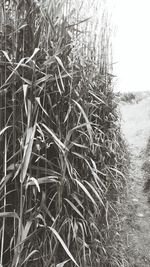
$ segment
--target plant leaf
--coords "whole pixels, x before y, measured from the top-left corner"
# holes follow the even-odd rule
[[[92,128],[87,116],[85,112],[79,103],[74,100],[73,101],[77,106],[81,112],[86,122],[87,130],[88,131],[91,143],[92,146],[93,143],[93,137]]]
[[[30,183],[30,181],[34,183],[32,184],[35,185],[39,193],[40,191],[40,187],[37,179],[33,177],[30,177],[27,183],[27,188]]]
[[[45,114],[49,117],[48,113],[46,111],[42,106],[40,101],[40,97],[37,97],[35,98],[42,110]]]
[[[97,205],[95,201],[89,192],[86,188],[80,181],[76,179],[76,181],[77,183],[84,192],[92,202],[97,208]]]
[[[70,260],[67,260],[63,262],[56,265],[56,267],[64,267],[64,265]]]
[[[67,254],[70,258],[75,264],[75,265],[79,267],[79,266],[70,252],[63,240],[59,234],[53,227],[49,227],[49,228],[54,234],[58,240],[61,244]]]
[[[19,217],[17,213],[15,212],[0,212],[0,217],[6,218],[7,216],[8,218],[11,217],[19,219]]]
[[[14,70],[13,68],[13,70],[9,76],[6,80],[4,84],[3,85],[3,86],[6,85],[13,75],[24,61],[25,59],[26,58],[22,58],[19,62],[15,68]]]
[[[46,129],[49,134],[50,132],[50,134],[53,138],[56,143],[60,148],[64,150],[68,150],[68,149],[58,138],[51,129],[49,129],[46,125],[42,123],[42,126]]]
[[[26,115],[27,115],[27,110],[26,97],[28,88],[28,84],[23,84],[23,89],[24,99],[24,103]]]
[[[83,215],[81,213],[75,205],[68,199],[64,198],[72,208],[74,210],[75,210],[76,213],[83,219],[84,219]]]
[[[39,48],[35,48],[32,55],[31,54],[31,58],[30,56],[29,58],[25,63],[26,65],[29,61],[30,62],[40,49]]]
[[[24,152],[23,161],[21,173],[20,178],[20,182],[23,183],[27,173],[27,171],[29,164],[31,156],[33,143],[36,127],[36,124],[35,123],[34,127],[31,127],[27,129],[26,140],[26,142]]]
[[[69,73],[68,73],[64,67],[64,66],[61,60],[58,56],[55,55],[55,59],[56,59],[58,63],[67,74],[71,79],[71,77]]]
[[[9,128],[12,126],[7,126],[0,131],[0,136]]]
[[[23,264],[27,262],[29,259],[30,257],[31,259],[32,255],[36,254],[34,253],[39,253],[39,251],[37,250],[33,250],[33,251],[29,253],[29,254],[22,263],[21,266],[23,266]]]
[[[9,57],[7,52],[2,50],[2,52],[8,61],[12,64],[10,57]]]
[[[26,238],[29,232],[30,228],[32,224],[32,222],[30,219],[28,222],[27,220],[25,227],[23,229],[22,233],[21,242],[23,242]]]
[[[96,190],[92,184],[85,180],[83,181],[91,188],[95,195],[104,207],[104,204],[102,200],[101,196],[98,192],[98,190]]]

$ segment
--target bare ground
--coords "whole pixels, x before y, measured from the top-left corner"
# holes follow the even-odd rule
[[[125,205],[126,212],[124,218],[124,229],[126,237],[127,249],[127,254],[129,262],[129,267],[146,267],[150,266],[150,203],[148,203],[148,193],[144,192],[145,178],[145,170],[143,167],[146,160],[146,149],[148,140],[150,136],[150,96],[137,103],[133,104],[121,104],[120,108],[122,116],[122,131],[127,141],[130,155],[130,159],[129,174],[127,178],[127,197]]]

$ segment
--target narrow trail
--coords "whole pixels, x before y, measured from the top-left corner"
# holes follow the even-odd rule
[[[127,252],[130,264],[128,265],[131,267],[150,267],[150,206],[147,195],[144,191],[145,177],[145,173],[143,167],[143,165],[146,159],[145,152],[146,147],[148,139],[150,136],[150,97],[144,99],[138,103],[132,104],[121,104],[120,108],[122,116],[122,131],[124,135],[129,147],[130,159],[129,176],[127,179],[127,203],[125,223],[125,229],[127,241]]]

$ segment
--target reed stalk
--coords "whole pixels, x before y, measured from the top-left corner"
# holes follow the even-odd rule
[[[1,224],[1,265],[18,267],[23,266],[73,266],[84,266],[88,267],[105,266],[114,266],[115,258],[110,253],[110,249],[113,245],[113,240],[110,236],[113,210],[117,201],[117,195],[125,182],[123,171],[125,152],[119,128],[115,97],[112,88],[112,75],[110,75],[110,34],[107,13],[101,1],[100,9],[97,1],[56,1],[36,1],[24,0],[18,2],[11,0],[3,3],[4,16],[5,20],[0,21],[0,28],[4,45],[1,49],[0,76],[0,143],[2,152],[0,156],[0,199],[2,208],[0,212]],[[90,19],[87,15],[87,6],[90,11]],[[98,11],[102,20],[98,19]],[[121,266],[122,261],[117,254]],[[96,19],[92,21],[94,13]],[[111,246],[106,245],[111,241]]]

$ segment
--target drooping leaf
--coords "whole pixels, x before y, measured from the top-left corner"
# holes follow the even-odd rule
[[[74,100],[73,101],[77,106],[81,112],[86,122],[87,130],[89,134],[91,145],[93,144],[93,133],[92,129],[91,124],[85,112],[79,103]]]
[[[124,174],[122,172],[115,168],[111,167],[109,167],[109,169],[115,172],[124,178],[125,178]]]
[[[68,199],[64,198],[69,204],[76,213],[83,219],[85,218],[83,216],[77,207]]]
[[[106,103],[99,97],[91,91],[88,92],[97,100],[103,104],[106,105]]]
[[[70,260],[65,260],[67,261],[64,261],[56,265],[56,267],[64,267],[64,265]]]
[[[69,73],[68,73],[63,64],[61,60],[58,56],[55,55],[55,59],[56,59],[58,63],[66,73],[71,79],[71,77]]]
[[[26,97],[27,96],[28,84],[23,84],[23,89],[24,99],[24,103],[26,115],[27,116],[28,111],[27,110]]]
[[[12,64],[11,60],[7,52],[2,50],[2,52],[8,61]]]
[[[22,166],[22,168],[20,176],[20,182],[23,183],[25,179],[27,172],[27,171],[29,164],[32,152],[32,149],[34,137],[36,128],[36,124],[35,123],[34,127],[31,127],[27,129],[26,136],[26,140],[23,159]]]
[[[63,240],[59,234],[53,227],[49,227],[49,228],[54,234],[60,243],[67,254],[70,258],[75,264],[75,265],[79,267],[79,266],[70,252]]]
[[[24,265],[35,253],[39,253],[39,251],[37,250],[33,250],[33,251],[29,253],[25,259],[21,264],[21,266],[25,266]]]
[[[27,220],[25,227],[23,227],[22,235],[21,238],[21,242],[23,242],[26,238],[27,237],[32,224],[32,222],[30,219],[28,222]]]
[[[97,191],[96,189],[92,184],[87,181],[84,180],[84,181],[91,189],[97,198],[104,207],[104,204],[101,196],[99,192],[98,193],[98,189]]]
[[[55,73],[55,77],[58,90],[60,94],[61,96],[62,94],[62,93],[58,80],[57,75]]]
[[[77,179],[75,180],[80,187],[92,202],[97,208],[97,205],[94,199],[90,193],[83,184],[84,183],[82,183],[78,180]]]
[[[12,126],[7,126],[0,131],[0,136],[9,128]]]
[[[37,102],[41,108],[44,113],[49,117],[48,113],[47,112],[42,106],[40,101],[40,97],[37,97],[35,98]]]
[[[60,149],[64,151],[64,150],[68,150],[68,149],[60,140],[51,129],[46,126],[46,125],[42,123],[41,125],[42,125],[53,138],[56,144],[58,145]]]
[[[33,184],[34,185],[35,185],[39,193],[40,191],[40,187],[38,181],[39,180],[33,177],[30,177],[28,181],[27,180],[27,185],[26,186],[27,188],[31,181]]]
[[[39,48],[35,48],[32,55],[28,58],[30,59],[26,59],[28,60],[24,63],[26,64],[31,61],[36,54],[37,54],[40,49]]]
[[[13,175],[12,171],[11,173],[9,173],[5,176],[4,176],[0,182],[0,192],[1,192],[7,183],[10,179],[10,177],[11,179]]]
[[[5,82],[2,86],[6,85],[8,82],[16,72],[19,67],[20,67],[23,62],[24,62],[25,58],[22,58],[19,62],[15,68],[16,69],[13,69],[11,73],[8,78],[7,78]]]
[[[35,85],[40,85],[42,83],[48,82],[48,80],[53,76],[51,74],[47,74],[42,77],[43,78],[38,79],[35,81]]]

